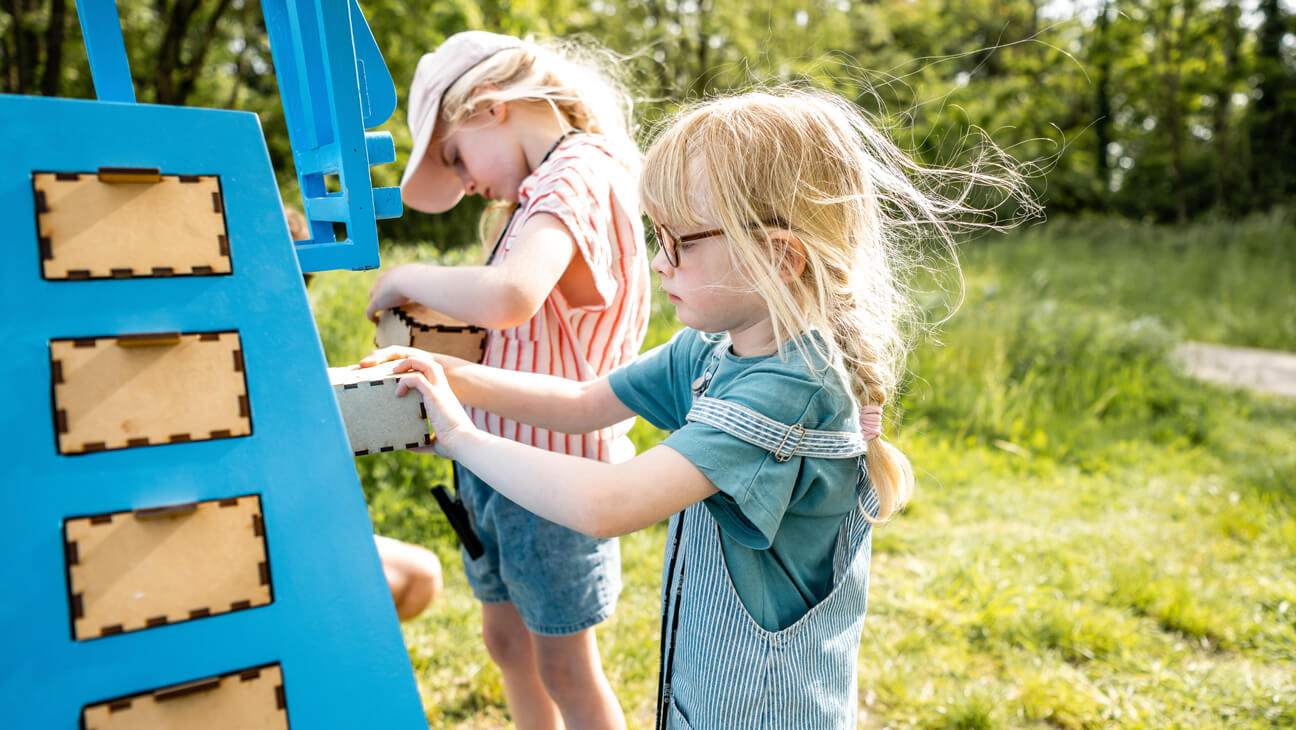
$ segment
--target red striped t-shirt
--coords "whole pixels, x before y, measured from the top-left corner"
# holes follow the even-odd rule
[[[650,309],[649,268],[638,204],[636,179],[627,167],[617,160],[604,137],[582,133],[564,140],[535,171],[521,183],[518,207],[492,264],[500,264],[515,247],[526,245],[516,237],[530,217],[543,212],[557,217],[570,233],[593,278],[601,302],[591,306],[570,306],[556,286],[531,320],[508,330],[489,330],[483,361],[486,365],[511,370],[559,376],[580,381],[593,380],[634,359],[645,337]],[[476,426],[497,435],[552,451],[617,463],[631,458],[635,452],[626,435],[634,419],[588,434],[563,434],[522,424],[479,409],[467,409]]]

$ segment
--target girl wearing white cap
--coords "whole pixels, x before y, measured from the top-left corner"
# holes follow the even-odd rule
[[[494,247],[486,265],[466,268],[408,264],[382,272],[372,290],[366,315],[374,320],[382,310],[412,301],[489,330],[483,365],[590,382],[633,359],[643,342],[650,310],[649,272],[637,195],[640,155],[628,132],[625,99],[590,60],[577,58],[574,48],[554,50],[509,36],[473,31],[454,35],[419,62],[410,93],[408,121],[415,144],[401,184],[404,202],[429,214],[447,211],[466,194],[478,194],[496,202],[485,218],[504,210],[512,213],[488,238]],[[519,728],[624,727],[624,718],[602,670],[593,627],[612,614],[621,586],[618,544],[614,539],[595,539],[544,520],[509,501],[475,475],[457,465],[458,490],[486,552],[476,560],[463,556],[473,594],[483,603],[483,640],[502,673],[512,717]],[[581,435],[530,427],[480,409],[471,411],[476,427],[500,437],[555,452],[614,463],[634,457],[627,420]]]

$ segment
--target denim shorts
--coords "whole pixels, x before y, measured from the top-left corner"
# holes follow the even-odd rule
[[[513,602],[528,629],[536,634],[557,635],[576,633],[604,621],[613,614],[621,588],[619,541],[593,538],[538,517],[501,495],[471,472],[455,464],[457,490],[485,552],[475,561],[463,552],[465,571],[474,596],[484,603]]]

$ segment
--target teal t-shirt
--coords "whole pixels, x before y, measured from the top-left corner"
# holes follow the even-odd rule
[[[790,626],[830,592],[833,577],[832,558],[841,519],[857,506],[857,460],[794,457],[782,463],[769,452],[705,424],[685,421],[693,401],[692,385],[714,363],[714,371],[705,395],[751,408],[785,424],[799,423],[807,429],[858,431],[856,408],[840,375],[831,368],[813,367],[804,357],[815,357],[808,348],[785,347],[786,356],[736,357],[727,341],[686,328],[669,341],[609,375],[613,391],[624,404],[658,428],[673,432],[662,442],[689,459],[720,491],[703,502],[720,526],[722,550],[732,580],[744,606],[761,627],[773,631]]]

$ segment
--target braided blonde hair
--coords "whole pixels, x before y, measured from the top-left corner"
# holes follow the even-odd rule
[[[641,181],[641,202],[650,217],[682,227],[717,226],[726,233],[732,263],[749,289],[760,294],[767,304],[777,346],[812,347],[843,376],[857,406],[885,406],[894,398],[915,331],[923,316],[907,283],[912,270],[935,251],[944,251],[956,270],[955,233],[964,227],[995,226],[993,210],[969,203],[973,191],[991,189],[1032,206],[1021,177],[992,144],[980,160],[962,169],[924,169],[898,149],[854,104],[824,91],[785,88],[712,99],[678,116],[648,149]],[[880,437],[869,444],[867,467],[880,501],[878,521],[888,519],[912,494],[914,475],[905,455]],[[805,262],[800,275],[787,282],[785,273],[796,256]],[[821,340],[799,336],[814,331],[832,335]],[[696,211],[697,201],[708,201],[710,210]]]

